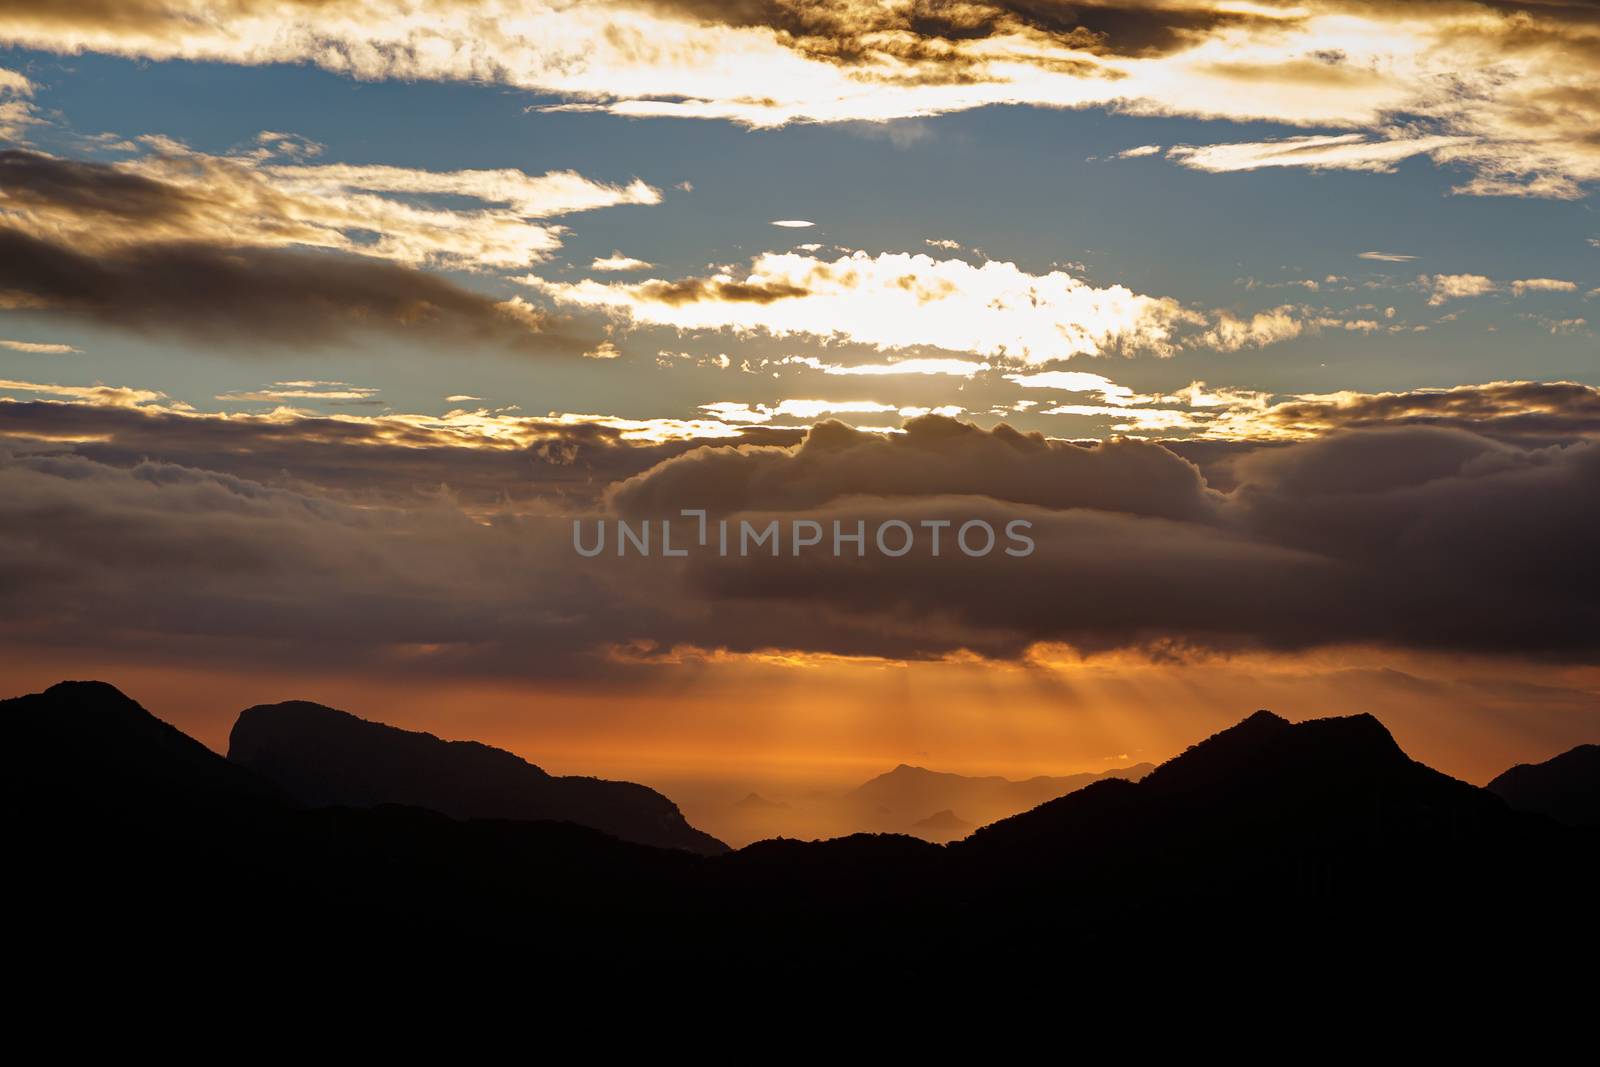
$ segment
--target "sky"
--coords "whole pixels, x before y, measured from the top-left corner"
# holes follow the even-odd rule
[[[111,679],[219,748],[238,708],[268,699],[313,698],[387,721],[500,743],[555,769],[634,775],[713,802],[755,783],[861,780],[902,761],[977,773],[1073,773],[1163,757],[1264,705],[1293,718],[1374,710],[1418,758],[1476,781],[1600,734],[1596,671],[1600,276],[1600,4],[1469,0],[1252,2],[533,0],[0,0],[0,588],[8,602],[0,676],[17,693],[72,675]],[[906,554],[581,558],[572,523],[665,522],[686,507],[753,522],[1025,521],[1037,549],[1025,557]]]

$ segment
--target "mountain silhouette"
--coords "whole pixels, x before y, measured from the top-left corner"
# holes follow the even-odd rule
[[[1539,764],[1523,764],[1512,767],[1488,783],[1486,788],[1516,810],[1541,814],[1571,826],[1600,827],[1600,745],[1586,743]]]
[[[1043,776],[1017,781],[997,776],[974,777],[902,764],[850,791],[843,800],[858,808],[902,817],[908,826],[913,819],[942,810],[959,811],[979,825],[1015,815],[1100,780],[1118,778],[1136,780],[1153,770],[1153,765],[1146,763],[1102,772],[1055,777]]]
[[[1162,765],[1138,782],[1106,780],[985,828],[949,847],[972,896],[994,897],[987,887],[1004,886],[1010,907],[1039,915],[1044,907],[1106,908],[1141,918],[1143,937],[1176,938],[1223,952],[1228,944],[1280,925],[1332,952],[1345,942],[1369,944],[1389,938],[1428,939],[1436,951],[1458,951],[1463,929],[1471,929],[1475,945],[1511,950],[1538,923],[1575,921],[1587,912],[1577,887],[1594,870],[1594,844],[1556,837],[1539,821],[1513,811],[1494,794],[1447,776],[1408,758],[1380,722],[1368,714],[1293,723],[1260,711]],[[1317,914],[1315,929],[1306,929],[1306,915]],[[1531,899],[1534,884],[1546,902]],[[1490,916],[1517,916],[1495,924]]]
[[[977,827],[973,824],[959,817],[954,811],[946,809],[919,820],[912,824],[913,834],[926,840],[942,843],[964,837]]]
[[[1163,764],[1137,782],[1105,780],[978,831],[969,842],[974,851],[994,854],[1046,843],[1055,852],[1105,847],[1121,849],[1116,840],[1134,841],[1148,853],[1152,836],[1192,851],[1200,845],[1216,848],[1235,842],[1251,853],[1274,844],[1294,851],[1427,838],[1442,841],[1498,832],[1517,820],[1498,798],[1409,759],[1378,720],[1367,714],[1294,723],[1261,710]]]
[[[728,841],[746,843],[779,836],[806,839],[822,839],[859,833],[908,834],[939,843],[965,834],[974,826],[997,821],[1107,777],[1139,778],[1154,766],[1144,763],[1124,768],[1058,777],[1040,776],[1017,782],[996,776],[974,777],[902,764],[851,789],[842,791],[819,790],[781,802],[753,792],[737,803],[697,811],[697,819]],[[961,823],[943,828],[918,825],[931,814],[945,811],[959,812]]]
[[[759,812],[787,810],[791,807],[788,803],[772,800],[752,791],[732,806],[736,809],[753,812]]]
[[[228,763],[202,744],[159,719],[109,684],[95,681],[63,681],[40,693],[0,701],[0,734],[4,735],[3,778],[8,803],[21,805],[98,807],[113,804],[189,815],[207,807],[259,806],[284,801],[283,793],[248,770]]]
[[[728,851],[725,844],[689,825],[677,807],[666,797],[640,784],[587,777],[555,776],[511,753],[473,741],[446,741],[428,733],[403,730],[310,702],[292,701],[248,708],[239,717],[229,736],[228,762],[254,772],[306,806],[371,807],[393,803],[431,809],[455,818],[541,820],[570,822],[596,829],[625,841],[710,855]]]
[[[997,965],[1095,960],[1071,973],[1101,983],[1113,967],[1157,959],[1200,975],[1245,958],[1357,977],[1394,960],[1411,976],[1426,967],[1484,966],[1495,959],[1533,975],[1597,947],[1592,898],[1600,836],[1511,808],[1501,797],[1413,762],[1370,715],[1292,723],[1262,711],[1215,735],[1135,781],[1106,778],[941,846],[901,834],[860,833],[825,841],[767,840],[719,854],[637,844],[576,823],[472,815],[481,810],[529,812],[548,775],[505,752],[372,724],[312,704],[253,708],[234,735],[241,762],[226,761],[102,683],[67,683],[0,704],[5,776],[0,828],[6,842],[13,959],[194,959],[215,974],[219,945],[230,959],[301,975],[312,961],[415,969],[427,960],[522,961],[571,981],[577,976],[803,973],[819,978],[866,966],[879,982],[960,965],[987,977]],[[394,802],[428,800],[461,816]],[[350,764],[355,785],[328,780]],[[441,777],[432,787],[414,777],[433,768]]]

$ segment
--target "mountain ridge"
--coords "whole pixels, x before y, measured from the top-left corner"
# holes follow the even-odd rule
[[[727,851],[727,845],[689,825],[671,799],[643,785],[584,776],[555,776],[513,753],[474,741],[449,741],[427,732],[402,729],[309,701],[288,701],[244,709],[230,732],[227,760],[261,775],[307,806],[372,807],[388,803],[428,808],[453,817],[564,821],[589,826],[626,841],[709,854]]]
[[[373,946],[407,953],[526,953],[611,974],[624,959],[679,971],[781,965],[835,974],[841,963],[889,962],[909,972],[965,960],[980,966],[1074,951],[1143,962],[1156,953],[1203,963],[1258,952],[1299,960],[1405,958],[1418,962],[1556,946],[1570,954],[1595,932],[1589,891],[1597,872],[1595,834],[1515,811],[1497,796],[1412,761],[1371,716],[1289,723],[1254,716],[1189,748],[1140,782],[1106,778],[943,846],[902,834],[858,833],[819,842],[773,839],[714,856],[634,844],[573,823],[451,816],[414,806],[304,807],[108,688],[78,685],[0,702],[0,732],[9,769],[0,810],[23,924],[17,942],[37,940],[45,951],[214,951],[221,930],[231,952],[281,953],[298,963],[310,953]]]
[[[1540,814],[1570,826],[1583,827],[1600,827],[1600,744],[1578,745],[1541,763],[1515,765],[1489,782],[1485,788],[1500,797],[1516,810]]]

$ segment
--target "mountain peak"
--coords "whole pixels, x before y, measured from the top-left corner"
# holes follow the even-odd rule
[[[40,795],[69,794],[173,798],[198,794],[252,801],[280,799],[278,791],[245,770],[229,764],[209,748],[154,715],[111,683],[94,680],[69,680],[51,686],[42,692],[0,701],[0,723],[14,757],[7,772],[15,788],[31,780]]]
[[[1257,768],[1295,766],[1305,773],[1346,775],[1389,768],[1410,761],[1381,722],[1370,714],[1315,719],[1294,723],[1267,710],[1259,710],[1239,722],[1203,740],[1157,768],[1143,780],[1156,791],[1182,791],[1233,781]]]
[[[672,800],[642,785],[584,777],[555,777],[511,752],[474,741],[447,741],[429,733],[402,729],[308,701],[290,701],[245,709],[230,733],[229,761],[251,768],[309,806],[372,807],[391,803],[426,808],[455,817],[563,821],[584,825],[636,843],[714,854],[727,850],[724,844],[688,824]]]
[[[1600,745],[1586,744],[1573,748],[1542,763],[1517,765],[1504,772],[1488,783],[1487,788],[1516,810],[1538,813],[1573,826],[1600,826]]]
[[[115,699],[131,704],[135,703],[113,684],[99,680],[64,680],[50,686],[44,691],[44,695],[56,697],[67,697]]]
[[[756,792],[752,791],[734,805],[735,808],[748,811],[763,811],[789,809],[790,805],[783,802],[772,800]]]
[[[976,828],[974,824],[962,818],[954,810],[944,809],[917,821],[912,824],[913,833],[924,838],[941,842],[965,836]]]
[[[117,721],[127,727],[161,730],[170,728],[111,683],[97,680],[68,680],[54,684],[32,698],[58,708],[58,714],[93,718],[100,728],[109,721]]]

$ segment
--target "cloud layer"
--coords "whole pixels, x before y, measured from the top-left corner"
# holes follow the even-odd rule
[[[853,341],[885,349],[927,346],[1040,363],[1086,354],[1150,352],[1168,356],[1176,348],[1178,330],[1205,324],[1206,318],[1170,298],[1142,295],[1119,285],[1095,287],[1061,270],[1033,275],[1008,262],[990,260],[975,266],[961,259],[937,259],[925,254],[856,252],[830,261],[801,253],[766,253],[755,258],[746,274],[608,283],[599,281],[557,282],[530,275],[518,279],[558,305],[604,311],[632,323],[667,326],[682,330],[725,329],[763,332],[779,337],[806,335]]]
[[[241,420],[123,407],[0,403],[0,430],[12,451],[0,466],[4,582],[13,605],[9,637],[267,662],[284,655],[366,669],[417,669],[535,675],[606,670],[608,649],[627,647],[635,663],[682,648],[738,653],[777,649],[922,659],[970,652],[1016,659],[1043,645],[1152,654],[1361,645],[1597,663],[1600,590],[1585,562],[1600,528],[1595,390],[1504,382],[1478,391],[1348,398],[1299,415],[1335,427],[1309,440],[1207,451],[1126,440],[1083,446],[928,415],[888,437],[821,422],[801,443],[775,436],[736,445],[631,443],[605,428],[527,424],[525,441],[500,443],[387,418]],[[687,506],[733,521],[847,523],[1028,520],[1037,550],[1030,557],[933,555],[924,539],[905,557],[845,554],[577,558],[571,547],[571,520],[674,518]],[[1499,422],[1513,408],[1544,421],[1541,440]],[[494,494],[522,478],[528,492]]]
[[[1573,197],[1600,175],[1600,149],[1594,143],[1600,27],[1591,4],[1456,0],[1380,3],[1363,0],[1269,0],[1245,6],[1212,0],[1105,0],[1067,5],[1014,0],[880,4],[857,0],[638,0],[576,5],[529,0],[132,0],[112,6],[97,0],[65,0],[47,5],[11,0],[0,4],[0,42],[69,53],[96,51],[158,59],[200,59],[249,64],[309,62],[356,77],[489,81],[568,98],[562,106],[628,115],[721,118],[763,127],[796,121],[885,121],[1008,103],[1060,107],[1109,106],[1136,113],[1269,121],[1338,131],[1297,140],[1185,148],[1181,160],[1213,170],[1279,164],[1384,169],[1416,153],[1468,168],[1460,192]]]
[[[119,164],[66,159],[23,149],[0,149],[0,306],[84,316],[97,323],[152,332],[179,333],[219,342],[320,343],[373,327],[532,345],[531,333],[551,333],[548,317],[517,297],[495,299],[418,268],[441,267],[476,270],[528,266],[560,245],[560,230],[535,219],[619,204],[656,204],[661,194],[640,182],[611,187],[565,171],[534,177],[512,170],[436,172],[380,166],[320,165],[283,161],[284,145],[306,147],[281,135],[262,135],[261,150],[229,157],[207,156],[161,138],[148,139],[153,151]],[[426,197],[466,199],[492,206],[469,209],[430,206]]]

